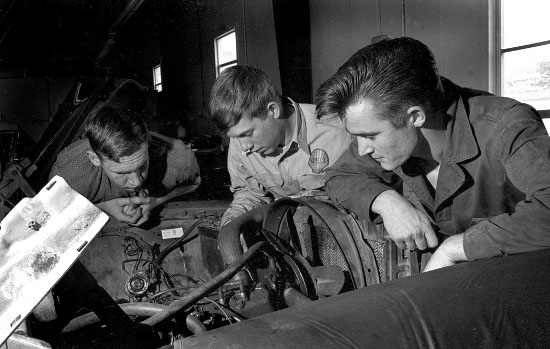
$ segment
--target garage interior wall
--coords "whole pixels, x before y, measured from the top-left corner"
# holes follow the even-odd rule
[[[372,38],[382,34],[392,38],[405,34],[425,42],[434,52],[440,73],[460,85],[488,90],[488,0],[337,0],[294,0],[309,9],[309,18],[291,17],[293,21],[309,21],[310,37],[303,41],[305,46],[310,45],[309,52],[301,51],[311,63],[306,73],[311,75],[309,84],[310,94],[300,92],[304,102],[312,102],[318,87],[348,58],[361,47],[371,43]],[[158,43],[163,72],[163,91],[158,95],[159,115],[169,120],[187,118],[193,121],[189,126],[199,134],[210,134],[216,132],[212,124],[205,121],[210,91],[216,76],[215,69],[214,38],[234,28],[237,33],[239,63],[256,66],[264,70],[271,78],[276,86],[281,89],[281,65],[276,26],[284,22],[285,11],[290,12],[292,7],[287,0],[204,0],[189,2],[169,1],[151,4],[151,9],[162,4],[164,13],[156,16],[173,17],[161,24],[158,37],[152,36]],[[63,76],[47,80],[39,77],[30,82],[28,77],[4,79],[0,80],[0,115],[3,120],[17,122],[24,131],[38,139],[76,77]],[[135,72],[136,76],[150,76],[152,67],[141,64],[143,71]],[[150,12],[146,11],[131,20],[152,18]],[[291,86],[304,80],[297,79],[284,84]],[[151,60],[140,53],[136,58]],[[287,56],[285,64],[294,64]],[[150,81],[140,81],[146,85]],[[170,7],[177,7],[173,12]],[[155,46],[141,44],[145,47]]]
[[[440,73],[460,85],[483,90],[488,90],[488,4],[486,0],[366,0],[310,0],[311,21],[312,77],[314,92],[327,79],[357,50],[371,43],[372,38],[381,34],[393,38],[403,36],[403,30],[406,35],[422,41],[433,51]]]

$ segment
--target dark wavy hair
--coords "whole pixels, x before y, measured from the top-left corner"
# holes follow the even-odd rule
[[[245,116],[252,118],[256,117],[265,118],[267,115],[267,106],[270,101],[280,101],[280,94],[264,72],[259,69],[253,67],[241,65],[237,65],[226,69],[220,73],[213,86],[210,96],[209,106],[210,112],[210,116],[218,128],[223,132],[234,126]]]
[[[150,141],[150,135],[146,125],[139,114],[123,107],[102,107],[98,112],[89,119],[85,126],[85,134],[89,141],[92,149],[101,159],[110,159],[108,160],[119,162],[121,157],[128,156],[133,154],[140,149],[143,144]]]
[[[414,105],[423,106],[430,113],[443,108],[444,99],[441,81],[432,51],[420,41],[407,37],[392,39],[387,39],[365,47],[356,52],[351,58],[340,67],[334,75],[321,85],[316,94],[316,111],[319,119],[337,115],[345,119],[345,112],[349,106],[362,101],[368,100],[374,105],[378,117],[388,119],[395,127],[400,128],[406,125],[407,116],[406,112],[408,108]]]

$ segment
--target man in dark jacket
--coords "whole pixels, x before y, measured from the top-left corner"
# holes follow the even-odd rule
[[[344,121],[348,131],[358,138],[327,173],[327,192],[332,198],[360,216],[374,221],[381,218],[388,233],[399,247],[422,250],[439,245],[425,269],[429,270],[461,262],[546,248],[550,247],[550,140],[538,113],[530,106],[508,98],[497,97],[485,92],[462,88],[439,76],[433,55],[423,43],[410,38],[397,38],[370,45],[358,51],[318,90],[317,111],[319,117],[338,114]]]

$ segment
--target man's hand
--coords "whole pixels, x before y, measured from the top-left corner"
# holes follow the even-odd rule
[[[143,218],[143,215],[141,205],[147,205],[151,200],[152,198],[136,196],[135,197],[119,198],[108,201],[97,203],[96,206],[104,212],[121,222],[125,223],[134,224]]]
[[[438,249],[434,252],[424,270],[424,272],[448,266],[453,265],[459,262],[467,261],[463,246],[464,234],[458,234],[450,237],[444,241]]]
[[[415,207],[407,200],[397,192],[392,190],[382,192],[372,203],[372,211],[381,215],[386,230],[398,247],[413,250],[417,249],[423,250],[429,247],[437,247],[438,241],[428,216],[423,212]]]
[[[133,225],[138,226],[146,222],[149,218],[153,209],[157,207],[160,203],[160,199],[152,197],[148,197],[149,201],[147,203],[139,205],[138,207],[141,211],[141,218],[135,223],[131,225]]]

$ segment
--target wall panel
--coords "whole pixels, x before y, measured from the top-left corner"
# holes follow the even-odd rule
[[[452,0],[380,0],[380,15],[377,10],[378,0],[310,0],[312,48],[312,78],[314,92],[328,78],[334,73],[341,64],[360,48],[370,43],[372,37],[383,34],[391,38],[402,36],[404,31],[407,35],[425,42],[433,50],[441,74],[461,85],[482,89],[488,89],[488,0],[465,0],[460,2]],[[403,1],[405,9],[403,18]]]

